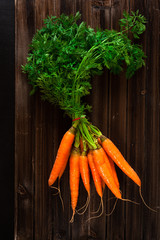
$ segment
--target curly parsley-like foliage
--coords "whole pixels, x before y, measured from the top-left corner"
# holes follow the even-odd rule
[[[26,65],[22,66],[23,72],[27,73],[29,81],[33,88],[30,94],[33,94],[37,88],[39,88],[43,99],[58,105],[62,109],[72,118],[83,115],[85,114],[86,110],[90,110],[90,106],[82,102],[82,97],[90,93],[91,85],[90,80],[92,76],[103,73],[104,66],[109,69],[114,73],[118,74],[124,69],[124,62],[127,67],[126,74],[127,78],[131,78],[135,71],[145,64],[144,60],[145,56],[141,46],[133,43],[128,37],[128,33],[131,32],[134,38],[138,38],[141,33],[145,30],[145,18],[138,13],[138,11],[130,15],[124,11],[124,18],[120,20],[120,31],[110,30],[103,30],[99,29],[95,32],[93,28],[89,27],[85,22],[81,22],[78,26],[77,21],[80,17],[79,11],[74,17],[73,15],[67,16],[63,14],[58,18],[54,16],[49,17],[44,20],[44,27],[36,32],[31,43]]]

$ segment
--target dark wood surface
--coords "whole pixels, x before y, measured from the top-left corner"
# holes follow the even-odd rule
[[[159,44],[160,16],[159,1],[145,1],[109,0],[105,1],[85,0],[15,0],[16,45],[15,118],[15,240],[52,240],[65,239],[78,240],[82,239],[117,240],[160,240],[160,171],[160,115],[159,56],[160,48]],[[75,215],[75,222],[70,225],[69,220],[71,215],[68,166],[61,180],[61,190],[65,208],[63,212],[60,200],[53,189],[49,189],[47,184],[48,178],[61,138],[72,122],[64,116],[63,112],[54,106],[40,100],[39,94],[29,96],[30,87],[27,82],[27,78],[21,71],[21,65],[25,63],[29,44],[37,28],[41,28],[43,24],[43,19],[49,15],[73,14],[77,11],[81,12],[83,20],[93,27],[110,28],[118,29],[118,21],[122,16],[123,10],[132,11],[138,10],[147,17],[147,25],[146,32],[137,43],[142,44],[147,57],[145,67],[137,72],[131,80],[126,80],[125,73],[115,77],[107,71],[100,77],[92,79],[93,86],[92,93],[88,99],[94,108],[89,117],[93,123],[100,128],[103,133],[111,138],[121,151],[131,165],[137,172],[142,180],[142,195],[151,208],[157,209],[157,213],[152,212],[142,203],[137,186],[118,169],[117,170],[120,183],[124,198],[128,198],[140,203],[140,206],[127,202],[119,201],[115,210],[111,216],[105,216],[85,222],[91,216],[91,212],[98,208],[100,200],[95,191],[92,180],[91,202],[88,211],[82,216]],[[108,200],[113,195],[106,189],[104,194],[105,212],[110,212],[115,200]],[[78,208],[84,204],[87,196],[81,182]]]

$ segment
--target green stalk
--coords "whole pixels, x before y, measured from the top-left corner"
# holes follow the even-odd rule
[[[95,126],[91,125],[93,124],[88,123],[90,129],[94,134],[95,135],[97,136],[95,137],[100,137],[102,134],[100,130]]]
[[[82,124],[79,124],[79,128],[82,136],[86,141],[88,146],[90,149],[94,149],[95,146],[93,146],[93,143],[89,140],[85,134],[81,125]]]
[[[76,128],[77,128],[78,124],[79,124],[79,120],[75,121],[73,121],[72,124],[73,127]],[[74,119],[74,118],[73,117],[73,119]]]
[[[90,148],[95,149],[98,147],[96,145],[91,134],[89,133],[86,123],[84,122],[85,120],[83,122],[83,119],[80,120],[82,120],[80,124],[79,125],[80,130],[83,138],[86,140],[90,147]]]
[[[80,133],[78,129],[77,130],[75,138],[74,146],[77,148],[79,148],[80,144]]]

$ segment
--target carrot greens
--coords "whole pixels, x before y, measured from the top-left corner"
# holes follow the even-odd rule
[[[115,146],[108,138],[104,137],[99,129],[91,124],[86,116],[87,112],[91,110],[91,106],[84,102],[84,96],[89,94],[92,87],[91,82],[91,77],[102,74],[105,68],[109,69],[113,74],[118,74],[125,69],[127,78],[131,78],[138,69],[145,65],[145,55],[141,46],[133,42],[134,37],[136,40],[145,30],[146,19],[137,11],[130,14],[124,11],[123,18],[119,21],[120,27],[120,31],[104,29],[106,30],[99,29],[95,30],[82,21],[78,24],[81,15],[78,11],[75,16],[71,15],[67,17],[64,13],[59,17],[51,16],[44,20],[44,26],[36,32],[30,45],[26,64],[22,68],[23,72],[28,74],[29,84],[32,85],[31,95],[35,93],[38,88],[40,90],[42,99],[59,106],[73,121],[72,127],[68,130],[62,139],[48,182],[50,187],[55,182],[56,178],[61,178],[69,157],[70,159],[70,180],[71,198],[73,213],[71,220],[73,222],[78,197],[79,175],[79,157],[82,162],[84,176],[81,171],[85,188],[86,186],[85,178],[89,185],[88,166],[88,155],[93,161],[92,174],[94,179],[98,178],[100,183],[98,193],[102,200],[102,192],[101,185],[105,183],[117,198],[122,199],[118,181],[114,166],[114,162],[141,188],[141,182],[138,176],[135,172],[129,165]],[[96,169],[96,178],[93,174],[94,169]],[[89,201],[84,207],[87,209]],[[91,187],[87,185],[87,190]]]
[[[29,54],[27,60],[27,64],[23,67],[23,71],[28,74],[29,82],[33,87],[31,94],[33,94],[38,87],[42,94],[42,99],[46,100],[54,104],[58,104],[60,108],[64,110],[66,114],[72,118],[86,114],[87,111],[91,109],[91,106],[83,102],[83,97],[90,93],[90,89],[92,88],[90,80],[92,76],[97,75],[102,73],[105,67],[109,69],[116,74],[120,73],[126,65],[127,67],[126,74],[129,79],[132,76],[136,70],[144,65],[144,60],[145,56],[141,46],[133,43],[128,37],[128,33],[131,32],[134,37],[138,37],[145,29],[145,18],[136,12],[131,15],[124,13],[124,17],[120,22],[121,31],[109,30],[108,29],[104,30],[98,29],[96,32],[84,22],[81,22],[78,26],[77,21],[80,17],[80,13],[79,12],[74,16],[67,16],[63,14],[58,18],[54,16],[48,17],[44,22],[44,27],[36,32],[31,44]]]

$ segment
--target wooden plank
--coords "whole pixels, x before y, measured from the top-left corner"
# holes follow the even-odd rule
[[[16,0],[15,3],[15,15],[16,19],[15,21],[16,31],[15,35],[16,39],[16,58],[15,63],[16,67],[15,98],[15,239],[33,239],[34,231],[34,144],[32,132],[34,124],[34,108],[32,105],[33,97],[32,100],[29,96],[29,87],[27,82],[27,78],[22,74],[21,67],[22,64],[25,64],[28,50],[28,44],[29,44],[34,31],[34,0],[24,1],[26,0],[20,1]]]
[[[158,206],[158,195],[156,195],[159,180],[158,175],[159,164],[157,160],[159,157],[159,134],[158,136],[159,128],[159,110],[158,105],[159,93],[158,74],[159,56],[157,47],[159,42],[159,11],[152,11],[144,2],[136,1],[131,1],[130,4],[131,10],[138,10],[147,17],[147,28],[145,33],[138,43],[142,44],[147,56],[146,63],[146,67],[138,71],[131,81],[128,82],[128,112],[127,156],[131,164],[137,172],[142,180],[142,193],[144,198],[150,206],[154,207]],[[130,198],[141,203],[138,207],[133,205],[126,208],[126,239],[132,235],[132,239],[159,239],[159,234],[157,226],[160,215],[154,213],[146,208],[139,197],[138,188],[129,180],[127,180],[127,198]],[[150,179],[150,188],[148,185],[148,179]],[[151,145],[153,141],[155,144]],[[155,35],[150,34],[151,32]]]
[[[35,239],[52,239],[52,213],[48,210],[51,206],[51,199],[49,199],[49,189],[47,184],[48,176],[48,153],[50,150],[47,145],[49,136],[47,133],[47,121],[50,122],[51,116],[51,111],[49,112],[50,109],[47,103],[41,101],[40,94],[36,94],[35,107],[35,130],[34,128],[35,142],[35,207],[34,205],[35,211]],[[49,15],[53,8],[53,6],[50,2],[46,1],[35,1],[35,21],[36,29],[40,29],[43,25],[43,20]],[[51,127],[50,131],[53,129]]]
[[[108,136],[115,144],[120,150],[125,157],[126,151],[126,119],[127,97],[126,93],[127,87],[127,83],[125,73],[121,73],[119,76],[111,75],[110,76],[109,99],[109,129]],[[107,218],[107,239],[125,239],[124,231],[125,225],[125,203],[119,201],[112,215]],[[111,13],[110,24],[110,28],[113,29],[119,30],[119,20],[122,16],[123,10],[128,10],[129,6],[128,1],[112,1]],[[122,197],[126,196],[125,195],[125,180],[124,176],[120,170],[116,168],[122,192]],[[108,202],[107,212],[110,212],[113,207],[115,200],[113,200]],[[110,191],[108,193],[108,199],[113,196]]]
[[[138,74],[128,81],[128,100],[127,123],[127,159],[129,163],[141,178],[142,176],[142,169],[144,158],[144,147],[145,137],[144,139],[145,133],[145,122],[144,124],[145,118],[145,72],[139,72]],[[126,238],[132,233],[133,239],[136,238],[136,239],[140,238],[143,226],[142,223],[143,219],[142,218],[142,214],[141,207],[134,204],[129,204],[129,202],[126,206]],[[138,188],[135,183],[126,177],[126,198],[137,202],[141,202],[139,195]],[[135,224],[131,226],[131,223],[134,221]]]
[[[97,76],[92,79],[92,90],[90,98],[90,101],[89,101],[92,106],[92,112],[90,115],[91,120],[93,124],[99,128],[103,133],[103,134],[107,134],[108,126],[108,114],[107,116],[108,110],[108,73],[106,70],[102,76]],[[105,2],[106,1],[101,1],[99,6],[99,1],[90,1],[91,6],[90,21],[89,20],[91,27],[92,27],[96,30],[97,27],[103,29],[104,29],[108,27],[108,19],[110,15],[110,13],[109,8],[107,8],[103,6]],[[106,226],[106,218],[104,213],[101,217],[93,219],[90,222],[90,234],[92,234],[93,239],[105,239],[106,231],[105,224]],[[92,185],[91,198],[92,199],[90,206],[90,211],[92,212],[97,210],[99,206],[100,202],[100,199],[96,192],[94,185],[92,180]],[[104,212],[106,212],[106,190],[103,196],[104,209]],[[101,212],[101,209],[96,215],[98,216]],[[89,216],[92,217],[92,214]]]
[[[146,76],[146,107],[145,130],[145,157],[144,174],[143,178],[144,180],[143,191],[143,195],[146,201],[149,205],[155,209],[159,210],[160,199],[158,194],[159,190],[160,176],[159,178],[160,161],[159,163],[160,155],[159,147],[160,145],[160,140],[159,136],[160,130],[160,110],[159,105],[160,101],[159,68],[160,60],[159,55],[160,45],[159,47],[160,37],[159,33],[160,27],[160,10],[158,7],[158,1],[155,1],[154,5],[148,2],[147,9],[148,9],[147,14],[149,21],[147,25],[147,47],[146,51],[147,57]],[[144,207],[144,213],[143,238],[150,239],[160,239],[160,231],[158,226],[160,219],[160,213],[158,210],[157,214],[156,214]]]
[[[66,225],[64,229],[62,218],[63,214],[60,200],[58,196],[52,196],[56,192],[49,189],[48,184],[48,178],[55,158],[59,143],[63,134],[62,134],[66,126],[62,124],[62,113],[48,103],[41,101],[40,95],[36,96],[36,101],[35,126],[36,124],[35,133],[35,197],[35,239],[59,239],[59,237],[62,237],[62,233],[66,230]],[[36,23],[36,29],[40,29],[43,25],[43,21],[47,16],[54,15],[59,16],[60,12],[60,3],[57,1],[35,1]],[[38,13],[41,12],[41,14]]]
[[[60,0],[60,12],[63,13],[68,14],[66,15],[74,14],[75,13],[76,1],[77,0]]]
[[[128,99],[127,122],[127,159],[129,163],[135,170],[140,177],[142,177],[142,167],[144,163],[145,153],[145,106],[146,76],[145,68],[138,71],[128,82]],[[134,205],[136,204],[131,204],[127,203],[126,206],[126,226],[125,233],[127,238],[132,235],[132,239],[142,239],[143,225],[143,209],[139,206]],[[133,200],[137,202],[141,202],[139,194],[138,188],[134,182],[128,178],[126,178],[126,198]],[[130,11],[136,11],[138,8],[142,14],[144,14],[143,10],[144,6],[141,6],[145,3],[140,2],[130,1]],[[142,35],[140,42],[143,46],[145,52],[146,43],[146,39],[144,34],[144,39]]]

